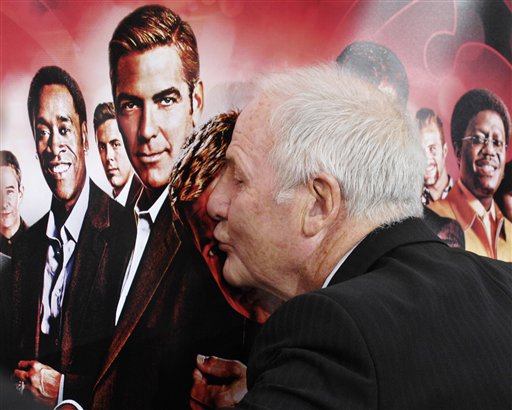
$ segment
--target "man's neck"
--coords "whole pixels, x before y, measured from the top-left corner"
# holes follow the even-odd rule
[[[68,205],[54,198],[52,202],[51,209],[54,215],[55,223],[57,230],[60,230],[65,223],[70,214],[73,209],[74,205],[77,202],[75,201],[72,206],[68,206]]]
[[[18,217],[15,223],[12,225],[8,227],[1,227],[0,230],[0,234],[7,239],[11,238],[15,235],[19,228],[21,224],[21,218]]]
[[[314,290],[322,288],[326,279],[341,259],[372,231],[378,227],[378,225],[371,224],[366,221],[354,221],[344,221],[338,228],[334,228],[330,235],[326,236],[322,242],[318,245],[310,258],[311,262],[301,274],[304,279],[294,291],[296,293],[289,296],[286,300],[294,296]]]
[[[447,173],[445,169],[434,185],[429,186],[428,188],[431,196],[434,201],[441,199],[443,193],[449,183],[449,178]]]

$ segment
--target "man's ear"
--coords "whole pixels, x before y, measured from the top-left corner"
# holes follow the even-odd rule
[[[82,143],[85,151],[87,152],[89,148],[88,141],[87,125],[85,121],[81,123],[81,131]]]
[[[303,233],[308,237],[314,236],[334,223],[338,217],[342,206],[342,199],[341,190],[338,182],[331,174],[321,173],[307,183],[308,198],[303,220]]]
[[[456,159],[457,165],[460,169],[461,155],[461,146],[455,146],[454,148]]]
[[[19,201],[20,203],[23,199],[24,193],[24,187],[25,186],[21,185],[19,187]]]
[[[196,124],[198,124],[201,116],[204,104],[204,96],[203,85],[202,80],[198,80],[195,84],[194,89],[192,93],[191,108],[192,114],[193,124],[194,128]]]
[[[448,148],[447,143],[444,143],[443,146],[443,151],[442,156],[443,154],[443,159],[446,159],[448,152]]]

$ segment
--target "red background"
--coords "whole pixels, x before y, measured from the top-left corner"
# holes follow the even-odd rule
[[[249,80],[261,72],[334,60],[345,46],[355,40],[372,40],[388,46],[399,56],[407,69],[410,85],[409,110],[413,115],[422,105],[433,108],[443,120],[449,142],[449,122],[453,105],[462,94],[471,88],[482,87],[490,89],[499,95],[510,109],[512,105],[511,81],[511,1],[433,2],[428,1],[392,2],[362,1],[255,1],[196,0],[162,2],[190,23],[198,39],[202,77],[205,83],[206,115],[215,111],[216,94],[231,82]],[[92,130],[92,112],[99,102],[111,100],[107,54],[108,42],[117,23],[127,14],[146,2],[138,1],[1,1],[0,20],[1,45],[0,54],[1,148],[12,150],[19,158],[24,175],[25,197],[21,215],[31,224],[49,208],[50,194],[40,172],[26,112],[26,101],[31,78],[42,65],[58,65],[68,71],[80,84],[88,107],[89,130]],[[93,179],[108,191],[96,149],[88,153],[88,170]],[[459,174],[450,145],[448,163],[449,173],[456,178]],[[94,147],[94,135],[89,131],[90,146]],[[512,158],[512,149],[508,149],[508,159]]]

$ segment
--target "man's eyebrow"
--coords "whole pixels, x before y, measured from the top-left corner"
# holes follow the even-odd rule
[[[124,93],[120,93],[116,98],[116,103],[120,100],[126,99],[127,100],[135,100],[139,101],[142,99],[138,97],[127,93],[122,92]]]
[[[71,122],[71,118],[67,115],[59,115],[58,118],[59,121],[64,122]]]
[[[161,91],[152,96],[153,101],[157,101],[170,95],[174,95],[178,100],[181,99],[181,94],[179,90],[175,87],[171,87],[169,88]]]
[[[46,119],[42,117],[38,117],[37,119],[36,117],[35,124],[36,126],[40,125],[44,125],[45,126],[50,127],[50,125],[46,120]]]

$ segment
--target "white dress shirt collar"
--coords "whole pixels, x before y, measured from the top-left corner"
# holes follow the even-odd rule
[[[81,193],[71,212],[67,218],[61,231],[62,234],[65,227],[65,233],[70,236],[77,243],[78,239],[85,215],[88,208],[89,195],[90,191],[90,185],[88,177],[86,175],[86,180]],[[46,233],[47,237],[52,238],[58,238],[58,234],[53,210],[50,210]]]
[[[163,204],[169,195],[169,186],[167,186],[163,192],[148,210],[139,210],[139,203],[141,198],[140,196],[134,208],[136,220],[137,222],[139,214],[144,213],[149,213],[152,223],[154,223],[161,208]]]
[[[324,282],[322,286],[322,288],[326,288],[329,284],[336,273],[348,257],[353,251],[360,243],[362,239],[354,245],[347,253],[343,255],[331,272],[327,277]]]

